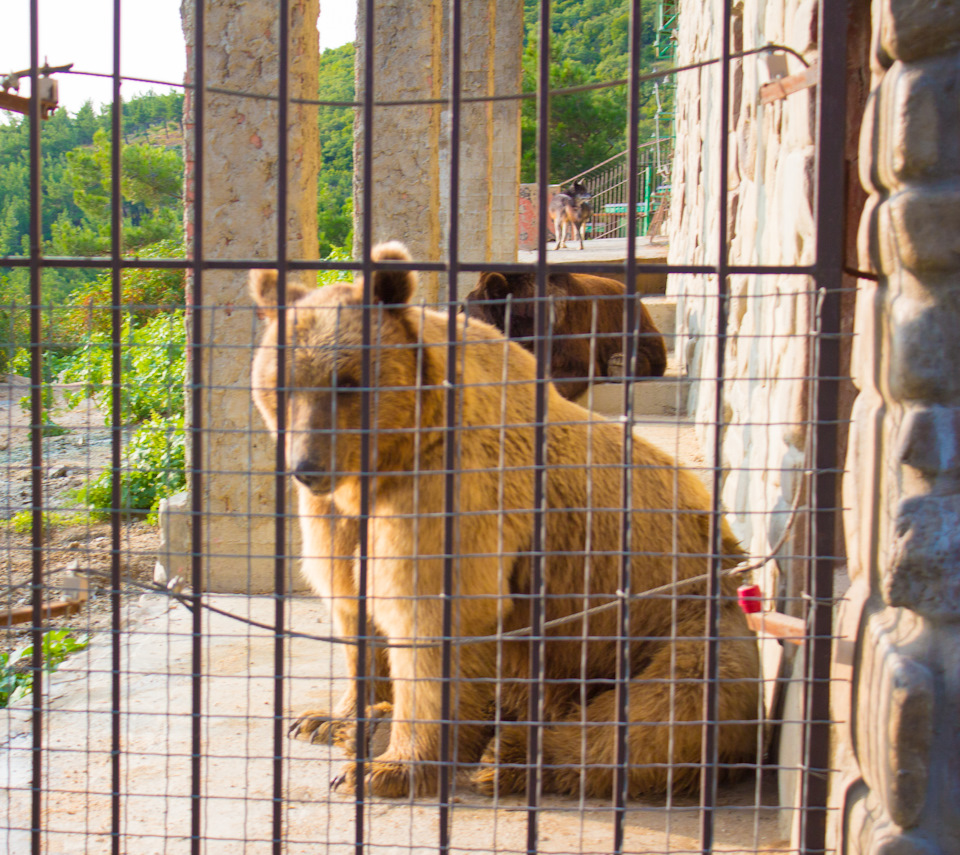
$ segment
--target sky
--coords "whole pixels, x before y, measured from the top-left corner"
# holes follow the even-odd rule
[[[47,59],[52,67],[74,63],[74,70],[112,74],[113,0],[38,0],[40,65]],[[180,20],[180,0],[121,0],[121,72],[123,76],[182,82],[186,65],[184,43]],[[1,0],[4,15],[0,31],[0,77],[30,67],[30,3],[26,0]],[[339,46],[354,39],[356,0],[321,0],[321,11],[318,23],[321,49]],[[112,98],[112,81],[63,73],[57,76],[59,87],[59,103],[74,114],[87,100],[93,100],[95,109]],[[124,100],[145,91],[168,92],[169,88],[137,83],[124,83],[121,90]],[[18,94],[28,97],[31,84],[24,79]],[[0,119],[11,114],[0,112]]]

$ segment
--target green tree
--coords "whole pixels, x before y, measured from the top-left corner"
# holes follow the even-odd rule
[[[121,195],[124,251],[136,250],[162,240],[179,239],[182,231],[182,187],[183,165],[179,151],[162,149],[146,144],[124,145],[121,154]],[[55,254],[74,255],[107,254],[110,250],[112,193],[111,160],[112,144],[106,131],[100,129],[94,135],[92,147],[76,149],[68,153],[63,178],[64,184],[72,189],[74,202],[83,215],[81,221],[60,215],[51,230],[51,247]]]
[[[350,107],[335,107],[321,106],[318,110],[318,124],[321,161],[318,184],[318,226],[321,257],[327,257],[336,249],[349,247],[352,242],[352,202],[354,109]],[[354,76],[354,44],[347,44],[337,48],[326,50],[321,54],[318,91],[320,100],[352,103],[355,97]]]

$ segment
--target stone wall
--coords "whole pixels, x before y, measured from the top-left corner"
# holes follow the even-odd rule
[[[816,307],[808,277],[793,275],[736,275],[729,277],[729,334],[725,354],[721,500],[744,547],[753,555],[767,555],[786,527],[809,451],[806,418],[811,335]],[[806,89],[764,106],[759,101],[759,87],[769,79],[763,54],[733,61],[731,77],[727,217],[730,264],[801,266],[814,261],[813,181],[815,160],[815,90]],[[721,67],[716,64],[678,75],[676,103],[677,135],[669,231],[671,264],[716,265],[719,257],[721,93]],[[709,457],[714,441],[718,306],[716,277],[675,273],[669,277],[667,292],[678,300],[677,361],[692,380],[689,409],[699,427],[701,444]],[[765,3],[749,0],[735,5],[732,52],[773,42],[787,45],[811,59],[816,55],[816,4],[805,0]],[[722,54],[721,4],[687,0],[680,7],[678,65],[713,58]],[[767,595],[797,596],[800,580],[791,577],[790,557],[803,543],[802,519],[796,517],[777,561],[766,567],[763,582]],[[789,56],[789,73],[802,71],[801,62]],[[795,611],[797,603],[782,602],[783,610]]]
[[[843,770],[832,789],[834,844],[843,853],[960,853],[960,528],[960,188],[960,2],[920,3],[885,0],[873,4],[872,87],[861,138],[861,179],[871,195],[860,224],[861,264],[878,272],[878,282],[861,281],[857,302],[854,377],[859,393],[853,412],[844,500],[852,588],[841,616],[841,633],[854,640],[835,664],[836,765]]]

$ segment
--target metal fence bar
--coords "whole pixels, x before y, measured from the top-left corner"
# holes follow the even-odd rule
[[[710,852],[714,845],[719,753],[719,727],[718,723],[720,584],[723,555],[721,526],[723,511],[720,501],[722,466],[722,429],[724,418],[723,400],[726,344],[728,333],[728,296],[729,256],[727,218],[728,208],[728,184],[731,28],[732,24],[731,3],[726,0],[723,4],[720,76],[720,134],[718,204],[718,255],[716,273],[717,286],[716,373],[713,430],[713,465],[709,544],[710,548],[706,609],[706,649],[704,683],[703,765],[701,775],[701,846],[704,853]]]
[[[196,84],[193,106],[194,133],[193,198],[193,251],[192,282],[188,304],[191,334],[188,340],[190,359],[189,431],[190,441],[191,569],[192,607],[191,684],[191,821],[190,834],[192,855],[200,855],[202,850],[203,780],[202,704],[203,700],[203,595],[205,587],[203,545],[204,447],[202,426],[204,385],[203,316],[205,305],[203,286],[204,187],[204,126],[205,118],[203,85],[205,78],[205,0],[195,0],[194,42],[196,46],[194,64]]]
[[[622,593],[618,605],[618,636],[616,654],[616,766],[613,793],[613,852],[620,854],[624,848],[626,808],[629,789],[630,688],[631,668],[630,642],[633,547],[632,541],[633,529],[633,376],[636,370],[637,335],[636,310],[636,268],[638,169],[637,131],[639,116],[639,83],[637,79],[641,62],[642,32],[642,10],[640,0],[633,0],[630,9],[629,65],[631,82],[628,93],[628,146],[627,151],[626,240],[624,319],[623,447],[622,458],[620,589]]]
[[[544,686],[544,600],[545,596],[544,555],[546,536],[545,507],[547,494],[546,441],[547,395],[546,378],[548,354],[547,332],[549,325],[547,298],[548,271],[545,265],[548,217],[540,216],[538,222],[536,282],[535,286],[536,300],[534,323],[535,353],[537,362],[535,398],[533,525],[531,551],[530,616],[531,637],[530,644],[528,713],[529,717],[527,799],[527,854],[534,855],[538,852],[539,822],[539,808],[542,785],[542,709]],[[537,79],[537,139],[538,157],[537,174],[539,211],[547,212],[549,199],[550,36],[550,8],[548,3],[541,3],[539,13],[539,45]]]
[[[846,211],[844,161],[846,143],[847,5],[839,0],[821,0],[819,17],[820,71],[817,94],[817,178],[815,199],[817,286],[821,303],[817,340],[815,466],[812,524],[815,558],[808,566],[808,635],[805,665],[805,748],[801,782],[803,809],[801,820],[801,851],[809,855],[826,851],[827,786],[830,763],[830,676],[832,653],[832,623],[839,482],[838,437],[841,327],[840,304],[843,282]]]
[[[112,671],[111,682],[111,850],[116,855],[121,853],[121,768],[122,746],[121,734],[122,676],[121,620],[122,598],[121,554],[123,413],[122,408],[122,345],[123,307],[122,270],[118,263],[123,251],[121,172],[122,145],[121,46],[121,1],[113,0],[113,61],[111,135],[111,263],[110,267],[111,289],[111,445],[110,576]]]
[[[455,595],[455,560],[459,482],[456,475],[459,443],[457,423],[457,405],[459,397],[457,378],[458,315],[455,306],[459,268],[459,217],[451,216],[448,235],[447,320],[447,365],[445,397],[446,424],[444,432],[444,532],[441,687],[441,707],[438,797],[439,852],[445,855],[451,848],[451,829],[450,792],[452,780],[452,763],[457,751],[451,744],[452,709],[452,665],[453,599]],[[460,195],[460,153],[462,29],[462,10],[460,0],[450,2],[449,108],[450,112],[450,209],[458,212]]]
[[[42,371],[41,266],[42,245],[41,148],[41,112],[39,78],[39,35],[38,0],[30,0],[30,61],[31,65],[30,146],[30,360],[31,523],[32,609],[31,639],[33,646],[30,668],[33,681],[31,699],[32,738],[31,751],[31,852],[38,855],[42,848],[43,770],[43,722],[42,611],[44,583],[43,522]]]
[[[286,371],[288,339],[287,312],[277,311],[278,344],[277,349],[277,427],[275,487],[275,539],[274,580],[275,592],[274,675],[272,849],[275,855],[281,855],[284,848],[284,800],[283,777],[284,742],[284,676],[286,585],[287,476],[286,443],[287,417]],[[280,307],[287,306],[287,237],[288,183],[289,39],[289,0],[278,0],[278,55],[277,164],[277,302]]]
[[[370,478],[360,477],[360,518],[358,522],[358,616],[357,709],[355,825],[355,855],[365,855],[364,798],[364,768],[367,755],[366,700],[372,685],[368,669],[367,624],[368,620],[367,597],[369,570],[368,541],[370,505]],[[363,283],[362,304],[367,307],[373,306],[373,268],[371,255],[373,236],[372,205],[373,183],[374,83],[375,35],[374,0],[365,0],[364,87],[362,102],[363,185],[365,194],[362,209],[361,235]],[[360,466],[362,474],[371,471],[371,383],[372,377],[371,355],[372,330],[370,309],[362,312],[361,419],[361,443]]]

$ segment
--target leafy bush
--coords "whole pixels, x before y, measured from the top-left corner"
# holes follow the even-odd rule
[[[124,313],[129,314],[133,327],[142,326],[151,318],[182,307],[185,302],[185,275],[183,270],[171,269],[131,269],[122,270],[121,283],[121,303]],[[78,344],[89,332],[110,335],[112,328],[112,279],[110,273],[102,273],[90,282],[83,282],[71,291],[68,306],[59,312],[57,318],[57,334],[65,346]],[[145,259],[166,259],[183,258],[183,243],[175,240],[161,240],[139,250],[138,257]]]
[[[124,424],[140,422],[153,416],[182,413],[184,402],[185,352],[186,334],[182,311],[178,310],[152,318],[139,327],[131,315],[124,317],[121,335],[121,419]],[[85,336],[81,345],[70,355],[69,362],[59,377],[64,383],[84,383],[84,389],[67,397],[73,407],[84,397],[92,397],[106,417],[110,418],[113,404],[112,373],[113,343],[108,332],[92,332]]]
[[[6,708],[10,702],[23,697],[32,690],[33,676],[29,669],[34,645],[29,643],[18,648],[10,654],[0,652],[0,708]],[[52,674],[69,654],[84,649],[89,643],[89,636],[73,637],[68,630],[52,630],[44,634],[42,640],[42,652],[43,670]]]
[[[120,508],[125,512],[149,511],[154,512],[158,509],[160,500],[185,488],[185,445],[184,420],[182,414],[165,418],[155,413],[135,431],[123,452],[120,481]],[[77,492],[76,499],[89,510],[102,516],[112,508],[112,470],[106,469],[91,483]]]

